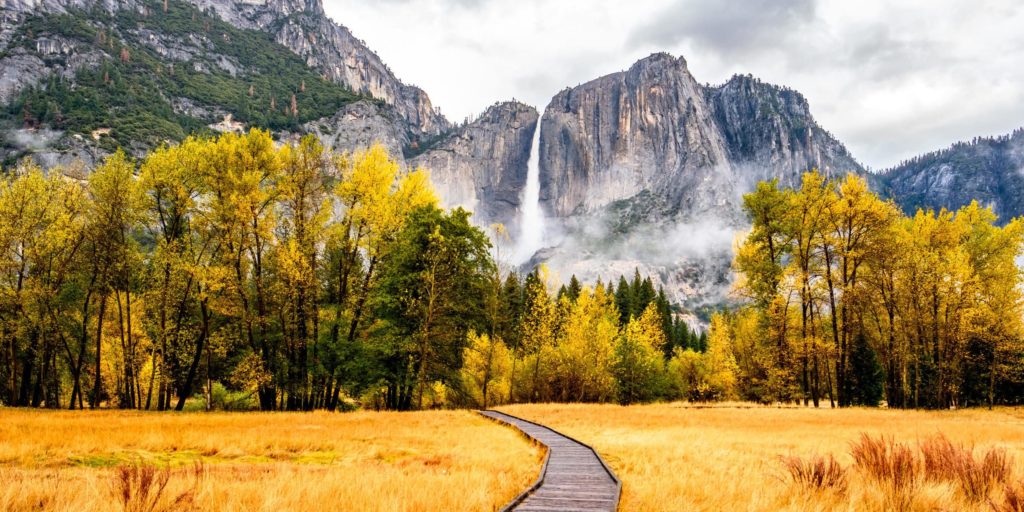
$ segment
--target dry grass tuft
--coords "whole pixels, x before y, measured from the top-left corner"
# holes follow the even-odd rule
[[[1024,480],[1015,485],[1006,485],[1003,496],[1003,500],[999,502],[990,501],[990,505],[994,512],[1024,512]]]
[[[890,437],[881,436],[874,438],[862,433],[859,441],[854,443],[851,448],[851,453],[858,468],[875,480],[888,486],[894,491],[900,494],[912,492],[916,486],[919,474],[917,462],[913,452],[908,446],[896,442]]]
[[[783,464],[794,482],[806,487],[818,490],[832,490],[843,495],[846,491],[848,483],[847,478],[847,471],[830,454],[828,457],[816,456],[806,460],[796,456],[784,457]]]
[[[168,467],[163,468],[137,463],[117,467],[114,472],[113,485],[114,494],[125,512],[165,512],[189,510],[195,507],[195,500],[203,467],[201,463],[196,463],[194,485],[183,490],[173,497],[164,495],[171,477],[171,471]]]
[[[975,458],[972,448],[954,444],[943,435],[928,439],[920,444],[924,474],[931,481],[944,481],[956,483],[963,494],[969,499],[977,501],[985,500],[996,485],[1007,481],[1011,473],[1011,463],[1005,451],[999,448],[988,450],[980,461]]]

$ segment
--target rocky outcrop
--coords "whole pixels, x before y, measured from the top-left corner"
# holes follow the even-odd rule
[[[23,11],[14,9],[28,8],[26,3],[7,3],[0,11],[0,81],[0,104],[6,104],[13,100],[23,89],[37,85],[49,76],[55,74],[70,79],[80,68],[95,66],[103,59],[103,53],[94,50],[82,48],[73,41],[60,37],[52,37],[42,36],[34,38],[32,50],[12,43],[18,26],[23,20]]]
[[[736,215],[741,195],[760,179],[777,177],[790,184],[804,171],[815,168],[844,172],[862,170],[842,145],[813,122],[806,100],[797,92],[762,83],[749,77],[736,77],[720,87],[700,86],[689,72],[684,59],[657,53],[634,64],[628,71],[609,75],[557,94],[546,109],[542,123],[541,159],[542,199],[548,212],[559,217],[591,213],[644,192],[653,193],[649,199],[659,205],[658,213],[667,217],[693,218],[705,214]]]
[[[1002,222],[1024,215],[1024,152],[1024,127],[1006,136],[990,138],[977,138],[969,142],[957,143],[946,149],[920,156],[881,173],[885,193],[896,201],[906,213],[913,214],[918,208],[935,209],[956,209],[976,200],[984,206],[991,206]]]
[[[462,206],[475,212],[474,221],[480,224],[502,222],[511,231],[515,232],[522,191],[525,184],[533,135],[538,121],[538,113],[533,107],[516,102],[494,104],[476,120],[458,129],[410,161],[410,167],[422,166],[430,170],[433,183],[446,206]]]
[[[828,175],[862,172],[863,168],[849,153],[843,145],[814,121],[807,101],[798,91],[765,83],[748,75],[737,75],[721,86],[706,89],[706,98],[715,113],[715,119],[727,145],[730,160],[745,182],[777,178],[782,185],[797,186],[803,172],[815,168]]]
[[[393,107],[368,100],[362,100],[347,105],[333,116],[308,123],[303,126],[303,132],[316,135],[324,146],[339,152],[349,152],[362,150],[376,143],[382,144],[392,156],[400,157],[404,148],[410,143],[403,120]]]

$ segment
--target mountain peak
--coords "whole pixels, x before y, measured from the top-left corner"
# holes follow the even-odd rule
[[[678,69],[689,73],[687,62],[683,56],[676,57],[666,52],[657,52],[635,62],[628,70],[632,72],[648,69]]]

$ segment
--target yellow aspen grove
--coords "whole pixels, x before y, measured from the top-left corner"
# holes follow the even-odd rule
[[[1021,275],[1016,263],[1024,245],[1020,220],[1012,220],[1001,226],[992,211],[973,203],[954,211],[918,211],[912,218],[901,215],[893,203],[879,200],[862,177],[850,175],[835,183],[809,172],[799,190],[790,191],[789,208],[776,210],[784,219],[780,228],[768,211],[773,198],[783,197],[772,185],[763,184],[744,200],[755,226],[737,250],[735,267],[741,275],[737,286],[764,319],[759,328],[769,340],[782,333],[798,347],[799,361],[792,364],[777,356],[769,369],[747,362],[741,365],[740,381],[752,399],[786,400],[777,383],[758,390],[755,383],[772,374],[799,373],[805,395],[816,405],[826,392],[839,406],[887,404],[891,407],[953,407],[997,403],[1011,398],[1021,378],[1011,370],[1020,367]],[[784,314],[794,296],[801,305],[798,318]],[[759,350],[744,342],[742,350],[755,353]],[[740,316],[730,318],[736,332]],[[780,257],[775,240],[784,241]],[[780,278],[774,278],[779,267],[785,268]],[[1000,388],[1011,394],[1000,397]]]

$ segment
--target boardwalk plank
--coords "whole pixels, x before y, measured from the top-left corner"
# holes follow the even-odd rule
[[[480,414],[495,420],[515,427],[530,437],[548,448],[548,454],[542,474],[534,485],[506,506],[502,511],[529,512],[547,512],[551,511],[570,512],[616,512],[621,491],[621,483],[591,447],[544,426],[497,411],[481,411]]]

